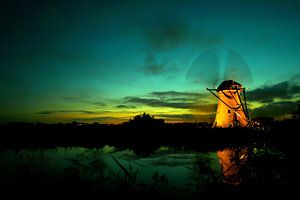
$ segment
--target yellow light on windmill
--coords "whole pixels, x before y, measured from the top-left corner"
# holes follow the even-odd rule
[[[244,92],[244,89],[242,85],[232,80],[224,80],[219,86],[216,90],[218,94],[218,95],[212,92],[212,89],[208,89],[212,94],[218,98],[218,104],[217,111],[214,123],[214,127],[224,128],[233,127],[245,127],[248,125],[249,121],[247,115],[247,111],[246,102],[244,105],[241,99],[241,92]]]

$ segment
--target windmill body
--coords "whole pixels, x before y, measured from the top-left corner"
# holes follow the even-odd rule
[[[245,94],[244,97],[244,104],[241,98],[241,93],[244,93],[244,89],[242,85],[232,80],[224,80],[219,86],[216,90],[217,94],[212,92],[213,89],[208,89],[214,96],[218,98],[218,104],[217,111],[213,127],[223,128],[238,127],[246,127],[249,122],[247,115],[247,109],[245,99]]]

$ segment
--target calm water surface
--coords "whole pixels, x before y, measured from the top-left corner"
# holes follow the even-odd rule
[[[242,147],[228,148],[212,152],[200,152],[163,146],[148,156],[142,156],[129,149],[120,149],[107,145],[101,148],[92,148],[74,147],[70,148],[60,147],[48,149],[42,148],[38,149],[6,150],[0,153],[0,184],[9,189],[26,192],[30,195],[36,191],[43,190],[45,194],[53,194],[53,190],[76,196],[80,194],[98,196],[104,194],[118,194],[122,195],[131,194],[138,199],[152,195],[154,199],[162,195],[169,198],[176,197],[180,199],[198,199],[206,195],[210,196],[221,192],[224,185],[232,187],[239,185],[246,185],[239,194],[250,195],[249,191],[256,191],[260,188],[270,188],[262,190],[267,194],[274,191],[280,191],[281,195],[286,193],[277,189],[284,188],[294,182],[294,168],[287,156],[282,152],[273,148],[254,148]],[[256,198],[256,192],[251,192],[251,198]]]
[[[216,152],[205,152],[207,153],[181,151],[163,146],[149,156],[145,157],[137,155],[131,150],[118,150],[111,146],[104,146],[103,148],[97,149],[82,148],[82,147],[46,149],[36,149],[34,150],[24,149],[20,151],[5,151],[0,154],[0,171],[2,179],[11,179],[19,174],[17,172],[28,170],[29,173],[36,173],[47,174],[51,176],[63,176],[67,169],[72,169],[78,173],[81,178],[86,179],[94,180],[98,178],[97,176],[103,176],[108,178],[114,176],[125,176],[131,174],[135,176],[136,181],[148,184],[152,182],[155,176],[164,178],[170,186],[183,187],[201,181],[212,181],[212,175],[217,176],[221,174],[221,170]]]

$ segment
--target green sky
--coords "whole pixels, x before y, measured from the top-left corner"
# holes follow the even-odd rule
[[[134,115],[146,112],[169,121],[207,121],[214,117],[217,101],[206,91],[206,87],[216,87],[224,77],[221,73],[227,70],[222,66],[223,57],[220,66],[200,67],[192,72],[200,72],[203,78],[198,82],[188,80],[187,75],[193,65],[203,53],[216,48],[235,52],[244,59],[248,70],[239,72],[239,64],[237,64],[235,78],[240,79],[249,90],[249,104],[252,116],[281,116],[296,108],[299,101],[300,84],[300,3],[296,0],[264,0],[224,1],[220,0],[150,1],[135,0],[111,1],[63,1],[15,0],[3,2],[0,9],[1,30],[0,35],[1,54],[0,67],[0,122],[17,121],[44,122],[60,122],[79,121],[107,123],[118,123],[127,120]],[[216,80],[215,86],[208,80]],[[243,82],[244,75],[249,78]]]

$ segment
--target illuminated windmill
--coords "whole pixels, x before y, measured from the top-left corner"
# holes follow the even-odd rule
[[[245,127],[248,125],[249,121],[247,106],[246,101],[245,88],[241,84],[236,82],[233,80],[226,80],[221,83],[217,89],[206,89],[209,91],[218,99],[218,104],[217,111],[215,119],[213,126],[222,128],[237,127]],[[241,94],[243,94],[243,99],[242,101]],[[214,93],[215,90],[218,94],[218,95]]]
[[[245,83],[250,84],[252,80],[251,72],[249,67],[243,58],[237,53],[231,50],[220,48],[214,48],[206,51],[195,59],[187,73],[187,79],[197,84],[203,84],[209,87],[215,87],[217,83],[222,83],[215,89],[208,89],[218,100],[218,105],[215,120],[213,126],[216,127],[226,128],[231,127],[246,127],[249,123],[249,117],[247,108],[245,88],[239,83]]]

